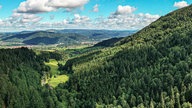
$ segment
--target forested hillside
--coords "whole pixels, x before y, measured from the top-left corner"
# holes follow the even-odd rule
[[[152,108],[191,108],[192,106],[192,56],[192,6],[190,6],[171,13],[161,18],[147,27],[130,37],[128,37],[118,42],[115,47],[100,50],[88,53],[80,57],[69,60],[63,68],[64,73],[66,70],[71,76],[67,84],[60,84],[56,89],[59,96],[65,96],[61,93],[67,90],[70,94],[68,98],[67,97],[69,107],[98,107],[102,108],[107,107],[120,107],[127,108],[131,107],[145,108],[143,107]]]
[[[136,44],[149,43],[154,44],[160,41],[164,40],[164,39],[173,35],[181,34],[181,33],[185,34],[190,31],[192,27],[191,28],[192,18],[192,6],[188,6],[190,7],[180,9],[170,13],[162,17],[158,20],[154,22],[148,26],[146,27],[142,30],[138,32],[132,36],[131,37],[127,37],[118,42],[117,44],[125,44],[123,43]]]
[[[49,71],[47,66],[45,66],[43,62],[33,51],[26,48],[22,48],[18,49],[0,49],[0,107],[3,108],[55,108],[60,105],[61,106],[58,102],[53,90],[49,89],[51,88],[46,85],[45,87],[41,86],[41,79],[42,75]]]
[[[114,44],[124,38],[122,37],[120,38],[113,38],[105,40],[94,45],[96,47],[110,47],[114,46]]]

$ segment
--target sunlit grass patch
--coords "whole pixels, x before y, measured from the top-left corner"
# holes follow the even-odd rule
[[[69,77],[66,75],[58,75],[60,76],[52,77],[51,80],[50,78],[48,82],[52,87],[56,87],[59,83],[66,83],[64,82],[68,81]]]
[[[49,66],[50,66],[51,70],[50,70],[52,74],[52,75],[56,75],[58,72],[58,62],[54,59],[50,59],[49,63],[46,62],[45,64]]]

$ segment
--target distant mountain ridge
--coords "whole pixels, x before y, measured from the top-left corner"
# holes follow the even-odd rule
[[[20,34],[16,34],[12,36],[1,39],[4,41],[19,41],[25,43],[23,44],[31,45],[35,45],[44,44],[47,45],[52,44],[67,43],[65,44],[72,43],[79,43],[85,40],[90,40],[87,37],[79,34],[73,33],[68,33],[64,34],[51,32],[41,31],[37,31],[39,32],[24,33]]]
[[[103,30],[90,30],[72,29],[67,29],[65,30],[53,30],[41,31],[37,31],[29,32],[31,31],[26,31],[15,33],[5,33],[5,34],[1,36],[1,40],[7,42],[19,42],[28,45],[36,45],[43,44],[47,45],[52,44],[64,44],[66,45],[79,44],[82,42],[99,42],[103,40],[109,39],[115,37],[124,37],[131,34],[135,33],[137,31],[121,31]]]
[[[92,30],[86,29],[88,30],[84,29],[64,29],[66,30],[61,30],[57,32],[64,33],[76,33],[81,34],[87,36],[92,39],[96,39],[105,38],[107,39],[117,37],[123,37],[133,34],[137,32],[137,30]]]

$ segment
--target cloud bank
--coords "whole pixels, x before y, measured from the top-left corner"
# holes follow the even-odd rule
[[[48,22],[43,21],[43,17],[38,16],[40,12],[41,13],[53,11],[55,11],[60,8],[63,8],[71,10],[71,9],[80,8],[85,5],[88,1],[89,0],[66,0],[66,2],[61,4],[59,3],[63,0],[40,0],[42,1],[36,0],[28,0],[26,1],[21,3],[18,8],[14,11],[11,17],[4,19],[0,19],[0,30],[1,32],[3,27],[3,31],[10,30],[18,31],[27,30],[36,30],[57,29],[67,29],[65,28],[72,29],[103,29],[128,30],[132,30],[141,29],[156,20],[161,16],[157,15],[153,15],[148,13],[145,13],[135,14],[136,8],[132,6],[126,5],[125,6],[119,5],[114,12],[110,12],[112,13],[108,16],[106,17],[99,16],[95,18],[91,18],[91,17],[75,13],[70,13],[74,15],[72,16],[74,17],[67,18],[63,18],[63,20],[59,21],[54,21],[55,17],[54,15],[51,15],[47,18],[51,20]],[[92,8],[92,12],[99,12],[99,5],[97,4]]]
[[[99,12],[99,5],[97,3],[93,8],[93,10],[91,11],[95,12]]]
[[[129,14],[135,11],[137,9],[128,5],[125,6],[119,5],[115,13],[117,15]]]
[[[178,1],[180,2],[175,2],[174,5],[174,7],[181,8],[185,7],[189,5],[186,1]]]
[[[32,14],[41,13],[55,11],[58,9],[62,8],[64,9],[71,10],[77,8],[82,7],[87,3],[88,3],[89,0],[28,0],[26,1],[25,1],[21,3],[20,3],[19,7],[15,10],[15,12],[20,13],[30,13]]]

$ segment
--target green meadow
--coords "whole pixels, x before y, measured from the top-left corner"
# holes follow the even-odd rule
[[[58,74],[59,70],[58,72],[58,64],[57,66],[58,62],[54,59],[50,59],[49,62],[45,62],[46,65],[50,66],[51,70],[50,70],[52,74],[53,75],[54,75]]]
[[[59,75],[58,66],[57,64],[59,63],[54,59],[49,59],[51,60],[47,63],[48,62],[44,63],[49,66],[50,66],[51,70],[50,70],[53,76],[51,77],[53,78],[48,79],[47,83],[53,87],[55,87],[60,83],[66,83],[64,82],[68,81],[69,77],[66,75]]]
[[[64,82],[68,81],[69,77],[66,75],[59,75],[55,77],[52,77],[52,78],[48,80],[48,84],[52,86],[52,87],[56,87],[59,83],[66,83]]]

